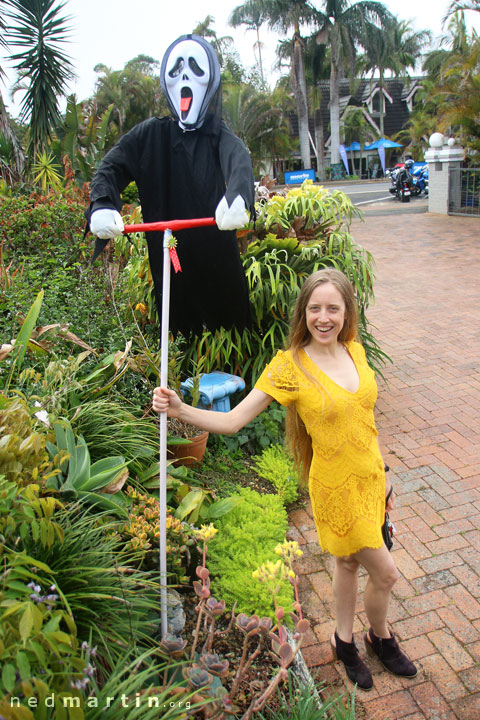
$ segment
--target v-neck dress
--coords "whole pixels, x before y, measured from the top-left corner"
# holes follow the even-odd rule
[[[285,406],[295,403],[296,409],[312,440],[313,457],[309,475],[309,490],[320,547],[336,556],[348,556],[366,547],[379,549],[383,543],[381,531],[385,509],[385,477],[384,464],[378,447],[374,413],[377,391],[373,370],[369,367],[363,346],[356,341],[344,343],[357,369],[360,382],[356,392],[349,392],[320,370],[303,349],[298,353],[305,372],[294,362],[291,351],[279,351],[263,372],[255,386]]]

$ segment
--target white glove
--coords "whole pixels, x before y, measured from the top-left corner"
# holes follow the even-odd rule
[[[124,229],[124,224],[118,211],[108,208],[101,208],[93,212],[90,219],[90,228],[92,233],[102,239],[112,239],[117,236],[122,234]]]
[[[232,230],[244,227],[248,223],[249,219],[244,200],[242,196],[237,195],[229,208],[225,195],[221,200],[216,208],[215,217],[217,225],[220,230]]]

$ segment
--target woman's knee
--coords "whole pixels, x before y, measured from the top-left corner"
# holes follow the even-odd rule
[[[377,572],[369,576],[372,582],[380,589],[389,590],[393,588],[400,576],[399,572],[392,559],[392,561],[385,565]]]
[[[353,574],[357,574],[360,566],[360,562],[353,556],[344,556],[342,557],[336,557],[335,560],[337,569],[341,572],[349,573]]]

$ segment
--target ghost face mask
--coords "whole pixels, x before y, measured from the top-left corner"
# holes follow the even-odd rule
[[[201,126],[204,120],[208,106],[220,83],[220,70],[217,57],[210,44],[200,37],[190,35],[179,38],[167,50],[162,61],[160,80],[162,88],[171,109],[180,126],[184,129],[193,130]]]

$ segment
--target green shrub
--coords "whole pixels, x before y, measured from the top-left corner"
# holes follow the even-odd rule
[[[219,531],[214,543],[209,544],[209,559],[208,564],[212,577],[212,593],[219,599],[223,599],[230,608],[236,602],[236,613],[240,612],[275,618],[272,596],[266,586],[252,577],[252,572],[268,561],[278,562],[278,557],[274,551],[276,545],[283,542],[288,528],[287,514],[279,496],[266,494],[262,495],[249,488],[241,488],[236,497],[241,498],[232,511],[215,521],[215,525]],[[289,582],[283,581],[278,597],[278,602],[287,612],[292,609],[293,597],[292,588]]]
[[[298,496],[298,477],[295,471],[293,459],[284,447],[278,444],[274,444],[264,449],[260,455],[253,458],[256,462],[255,469],[261,477],[268,480],[274,486],[282,500],[286,505],[295,501]]]
[[[15,480],[24,485],[39,480],[53,469],[49,463],[45,447],[46,436],[36,430],[27,402],[20,396],[9,398],[0,395],[0,472],[11,480]]]

